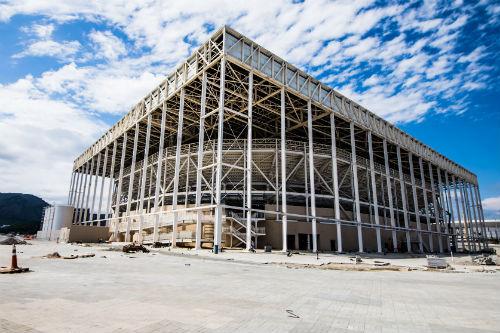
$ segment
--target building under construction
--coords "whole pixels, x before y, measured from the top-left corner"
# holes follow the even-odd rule
[[[176,246],[212,248],[216,254],[222,247],[261,248],[268,245],[277,250],[380,252],[418,252],[477,251],[486,248],[484,218],[476,175],[438,153],[409,135],[230,28],[224,27],[218,31],[159,85],[140,101],[117,123],[74,161],[68,203],[75,207],[72,224],[108,226],[111,240],[151,243],[159,242]]]

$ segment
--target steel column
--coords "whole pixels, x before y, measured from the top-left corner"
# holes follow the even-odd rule
[[[176,155],[175,159],[174,180],[174,184],[172,200],[173,219],[172,228],[172,234],[171,247],[176,247],[177,233],[178,218],[178,214],[177,210],[178,204],[179,177],[180,173],[180,158],[182,142],[183,130],[184,109],[185,89],[181,87],[180,96],[180,101],[178,117],[178,123],[176,143]]]
[[[252,130],[253,124],[253,73],[251,70],[249,73],[248,93],[247,136],[247,154],[246,171],[246,205],[247,209],[246,216],[246,251],[250,250],[251,246],[252,208],[252,167],[253,159],[252,155],[253,147],[253,134]]]
[[[112,217],[111,210],[113,193],[113,189],[115,184],[114,177],[115,162],[118,143],[116,139],[115,138],[113,145],[112,161],[111,162],[110,173],[108,189],[107,203],[107,207],[105,213],[106,221],[106,225],[109,226],[108,220],[111,215]]]
[[[340,217],[341,219],[340,212],[339,193],[338,176],[337,153],[336,137],[335,130],[335,117],[333,111],[330,115],[331,152],[332,168],[332,173],[334,201],[334,217],[336,222],[337,242],[337,252],[343,252],[342,235]]]
[[[146,140],[144,154],[142,169],[142,175],[140,193],[139,209],[138,210],[141,215],[140,216],[138,236],[138,241],[142,244],[142,235],[144,219],[144,203],[145,187],[147,175],[148,160],[149,154],[150,137],[151,131],[151,126],[152,116],[150,112],[147,118],[147,127]]]
[[[412,187],[412,192],[414,207],[414,211],[416,220],[417,230],[417,235],[419,243],[419,252],[422,253],[424,252],[421,225],[418,202],[416,185],[415,182],[414,168],[413,161],[413,154],[409,153],[410,174]]]
[[[282,251],[286,252],[288,248],[287,243],[287,190],[286,153],[286,119],[285,96],[285,90],[283,86],[281,89],[281,102],[280,117],[281,147],[281,159],[280,163],[281,167],[281,202],[282,224],[282,242],[283,246]],[[315,233],[315,226],[313,226],[313,233]],[[310,112],[310,106],[308,106],[308,112]]]
[[[431,185],[432,198],[433,202],[434,216],[436,227],[436,231],[438,234],[437,238],[438,238],[439,253],[443,253],[444,252],[443,248],[442,239],[441,228],[439,220],[439,214],[440,216],[439,208],[437,202],[437,200],[435,188],[436,186],[434,180],[433,172],[432,163],[429,163],[429,170]]]
[[[215,202],[216,206],[215,211],[214,240],[214,253],[218,254],[221,244],[222,222],[222,212],[221,201],[222,195],[221,191],[222,169],[222,165],[223,155],[222,157],[223,143],[224,117],[225,105],[225,79],[226,59],[222,56],[220,68],[219,101],[217,139],[218,137],[217,146],[216,169],[216,181],[215,185],[216,195]]]
[[[485,222],[484,215],[480,193],[478,185],[474,185],[475,192],[477,200],[477,207],[481,226],[484,233],[484,237],[486,237],[486,227]],[[484,247],[487,248],[489,247],[488,244],[487,238],[483,238],[484,240]]]
[[[315,192],[315,188],[314,169],[315,171],[314,162],[313,135],[312,122],[312,109],[311,100],[308,100],[307,109],[308,114],[307,117],[308,129],[309,163],[310,194],[311,202],[312,228],[312,250],[315,254],[318,249],[317,239],[317,235],[316,216],[317,218],[316,209]]]
[[[155,220],[154,224],[153,237],[153,242],[159,242],[159,222],[160,218],[159,209],[159,195],[161,183],[164,147],[164,141],[166,117],[166,103],[163,103],[162,109],[162,113],[160,131],[160,138],[158,154],[157,162],[156,179],[155,185],[154,204]]]
[[[434,252],[433,239],[431,231],[431,224],[429,208],[427,193],[425,178],[425,170],[423,166],[423,160],[420,156],[419,159],[419,168],[421,175],[421,180],[423,193],[424,205],[427,226],[429,245],[429,250],[431,253]]]
[[[445,172],[445,176],[446,188],[448,207],[450,215],[449,218],[449,225],[450,227],[453,222],[453,226],[451,234],[452,234],[452,241],[454,242],[455,250],[456,252],[458,248],[458,245],[456,231],[456,227],[455,218],[452,200],[451,199],[451,185],[449,182],[448,172],[446,170]]]
[[[70,205],[72,204],[72,199],[74,191],[75,177],[76,179],[76,172],[73,171],[71,176],[70,183],[69,191],[68,196],[67,204]]]
[[[474,249],[475,252],[475,248],[474,243],[471,243],[471,238],[473,234],[470,221],[471,219],[470,211],[468,207],[468,204],[466,200],[466,196],[465,185],[463,180],[461,180],[460,192],[461,196],[462,210],[464,213],[464,225],[468,246],[468,250],[471,251]]]
[[[125,161],[127,141],[128,140],[126,131],[123,136],[122,149],[120,165],[118,183],[116,194],[115,208],[114,217],[117,218],[115,222],[115,228],[113,237],[116,242],[118,235],[119,223],[121,219],[119,219],[120,210],[121,192],[123,184],[124,161]]]
[[[139,124],[138,121],[135,125],[135,131],[133,147],[133,152],[130,169],[128,193],[127,197],[126,214],[127,222],[125,238],[125,242],[130,242],[130,234],[131,224],[130,211],[133,198],[132,199],[135,176],[135,167],[137,154],[137,150],[139,130]]]
[[[372,132],[368,130],[367,136],[368,134],[368,142],[370,165],[370,173],[372,192],[373,204],[375,223],[377,227],[375,231],[376,231],[377,251],[378,253],[382,253],[381,236],[378,203],[377,192],[375,174],[375,170],[373,156]]]
[[[400,187],[402,202],[403,214],[405,226],[405,231],[407,248],[407,252],[412,252],[411,245],[411,241],[409,229],[409,225],[407,205],[407,199],[404,179],[404,175],[402,169],[402,164],[400,148],[401,147],[397,146],[397,151],[398,167]]]
[[[478,249],[480,250],[482,249],[482,245],[480,241],[479,232],[478,220],[476,211],[476,207],[475,200],[473,194],[472,188],[472,184],[468,183],[469,192],[470,196],[470,204],[474,219],[474,223],[476,231],[476,235],[475,240],[476,240],[478,245]]]
[[[438,166],[437,170],[438,180],[438,187],[440,195],[440,200],[443,219],[445,232],[446,236],[445,237],[448,251],[451,251],[450,245],[449,234],[449,230],[448,226],[449,216],[448,214],[445,214],[445,208],[447,208],[447,205],[444,193],[444,187],[442,182],[441,171],[441,170]]]
[[[352,176],[354,189],[355,207],[357,227],[358,245],[358,252],[362,253],[364,250],[362,230],[361,222],[360,203],[358,183],[357,166],[356,152],[354,123],[350,121],[350,130],[351,152],[351,156]]]
[[[82,217],[82,223],[87,221],[87,215],[89,210],[89,204],[90,194],[92,186],[92,180],[93,176],[94,164],[95,157],[92,157],[91,162],[90,172],[89,177],[88,188],[86,188],[86,192],[85,207],[86,210]]]
[[[454,190],[455,204],[457,211],[458,222],[459,226],[459,230],[462,247],[462,251],[466,250],[465,249],[464,233],[464,229],[462,223],[462,218],[460,212],[460,208],[458,199],[457,186],[458,186],[454,175],[452,175],[452,181]]]
[[[397,243],[397,234],[395,228],[396,228],[394,212],[393,203],[393,199],[391,181],[390,176],[389,159],[388,155],[387,142],[384,137],[383,142],[384,159],[385,167],[385,171],[387,190],[389,209],[390,217],[390,221],[392,229],[392,237],[394,252],[398,252]]]
[[[93,190],[92,201],[92,205],[91,205],[89,221],[93,221],[93,219],[95,211],[95,199],[97,188],[99,177],[100,166],[101,158],[101,153],[98,154],[96,169],[96,173]]]
[[[104,186],[106,177],[108,160],[108,150],[109,150],[108,146],[106,146],[104,156],[104,162],[101,177],[101,184],[100,188],[99,201],[97,215],[97,220],[99,220],[100,220],[101,215],[102,205],[104,190]],[[99,225],[102,223],[99,221],[98,224]]]
[[[203,165],[204,149],[205,121],[206,105],[207,79],[207,74],[204,70],[202,80],[201,100],[200,111],[200,118],[198,138],[197,166],[196,187],[196,207],[199,208],[201,207],[201,194]],[[195,249],[197,250],[201,249],[202,220],[203,216],[202,210],[198,209],[197,212],[196,228],[195,243]]]

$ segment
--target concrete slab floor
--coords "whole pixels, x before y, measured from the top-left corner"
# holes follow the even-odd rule
[[[0,332],[348,332],[500,332],[500,273],[450,273],[415,271],[407,272],[362,272],[309,269],[289,269],[280,265],[262,264],[288,258],[281,254],[224,252],[217,257],[207,251],[196,253],[179,249],[169,252],[177,255],[163,255],[164,249],[158,252],[129,254],[109,250],[101,246],[84,247],[75,245],[33,241],[33,245],[18,245],[18,260],[21,266],[28,267],[34,272],[24,274],[0,276]],[[96,257],[73,259],[44,259],[40,257],[56,250],[62,255],[96,253]],[[0,246],[0,267],[10,264],[11,246]],[[349,260],[348,256],[320,255],[320,260],[336,261]],[[317,260],[313,255],[295,256],[290,258],[304,263]],[[422,258],[408,258],[407,260],[425,260]]]

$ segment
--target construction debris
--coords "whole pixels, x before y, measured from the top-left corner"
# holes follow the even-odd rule
[[[91,254],[72,255],[66,256],[62,256],[57,252],[53,252],[43,257],[43,258],[52,259],[70,259],[85,258],[94,257],[95,255],[96,254],[90,253]]]
[[[57,259],[61,258],[61,255],[57,252],[53,252],[53,253],[46,255],[45,258],[52,259]]]
[[[375,260],[374,263],[375,266],[388,266],[391,264],[388,262],[384,262]]]
[[[0,245],[27,245],[28,243],[24,240],[20,239],[16,237],[9,237],[5,239],[1,241],[0,240]]]
[[[125,253],[134,253],[139,252],[148,253],[150,252],[147,248],[140,244],[132,243],[134,244],[128,244],[123,246],[122,251]]]
[[[485,255],[484,254],[481,256],[474,257],[472,261],[477,264],[482,265],[496,265],[496,263],[491,256]]]
[[[349,258],[350,260],[355,262],[357,264],[362,262],[362,260],[360,256],[357,255]]]

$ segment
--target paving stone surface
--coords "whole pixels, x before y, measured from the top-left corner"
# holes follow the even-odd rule
[[[271,332],[500,332],[500,273],[450,273],[417,271],[403,272],[362,272],[310,269],[292,269],[272,264],[263,264],[287,258],[279,253],[273,255],[240,253],[217,256],[206,252],[196,255],[187,255],[178,250],[166,254],[161,252],[125,254],[100,247],[90,247],[34,241],[32,245],[17,246],[19,265],[29,267],[33,272],[24,274],[0,276],[0,332]],[[94,258],[66,259],[44,259],[40,256],[57,251],[62,255],[96,253]],[[11,247],[0,245],[0,267],[9,265]],[[302,262],[314,262],[314,256],[296,256],[295,260]],[[328,260],[348,260],[348,256],[332,256]]]

